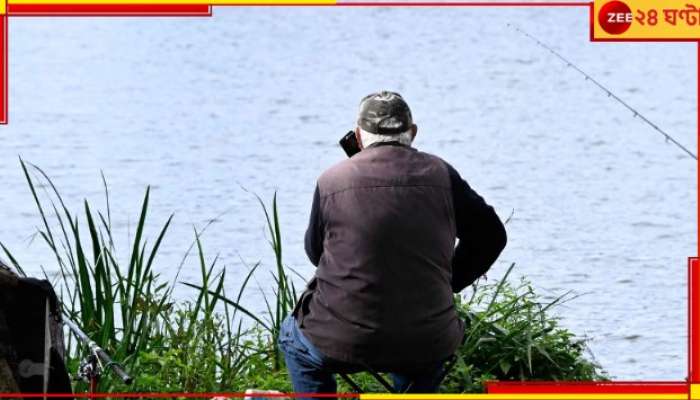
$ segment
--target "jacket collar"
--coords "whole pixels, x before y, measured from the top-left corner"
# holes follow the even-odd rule
[[[410,148],[412,147],[401,144],[399,141],[389,141],[387,142],[376,142],[365,148],[365,149],[369,149],[384,146],[392,146]]]

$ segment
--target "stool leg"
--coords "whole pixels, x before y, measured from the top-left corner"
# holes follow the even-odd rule
[[[362,393],[363,391],[349,376],[343,373],[339,373],[338,375],[350,386],[351,386],[354,392],[358,393]]]
[[[368,368],[368,372],[390,393],[396,393],[396,392],[393,386],[386,381],[379,373],[373,370]]]

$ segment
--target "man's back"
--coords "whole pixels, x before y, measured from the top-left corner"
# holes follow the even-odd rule
[[[318,180],[305,239],[305,248],[311,262],[318,267],[315,276],[297,303],[293,315],[285,319],[280,328],[278,343],[286,362],[295,391],[305,393],[334,392],[338,389],[333,373],[370,369],[391,372],[396,392],[426,393],[435,391],[440,383],[446,359],[457,351],[464,333],[464,326],[455,309],[453,296],[482,276],[496,260],[506,244],[506,232],[497,214],[461,177],[455,169],[437,157],[417,151],[411,147],[418,131],[407,103],[399,93],[383,91],[365,96],[361,101],[354,135],[345,135],[340,142],[350,158],[329,169]]]
[[[463,334],[463,324],[457,317],[452,297],[451,274],[456,234],[455,217],[451,183],[447,165],[439,158],[402,145],[387,143],[373,146],[327,170],[318,180],[319,222],[318,229],[322,245],[319,254],[318,265],[315,283],[302,299],[297,318],[303,333],[323,352],[334,359],[350,363],[371,365],[376,368],[395,368],[408,362],[417,367],[434,363],[451,355],[457,349]]]

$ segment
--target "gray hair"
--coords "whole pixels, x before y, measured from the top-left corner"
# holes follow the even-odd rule
[[[390,142],[398,142],[403,145],[410,146],[413,140],[412,128],[406,131],[397,135],[384,135],[371,133],[364,130],[360,127],[360,136],[362,143],[363,147],[365,148],[375,143]]]

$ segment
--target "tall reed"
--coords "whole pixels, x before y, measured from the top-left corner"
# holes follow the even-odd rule
[[[38,167],[20,160],[21,166],[41,221],[38,234],[53,256],[60,272],[57,288],[62,298],[65,313],[136,377],[135,386],[126,388],[108,375],[101,389],[105,391],[242,391],[251,387],[282,390],[291,389],[283,358],[276,345],[282,321],[292,312],[297,295],[292,274],[305,279],[284,264],[281,227],[276,193],[270,207],[256,196],[265,217],[269,244],[275,256],[272,296],[264,295],[265,310],[260,314],[245,304],[246,290],[261,264],[257,263],[250,267],[236,292],[229,296],[225,290],[226,269],[218,267],[218,258],[208,261],[202,241],[202,231],[195,230],[193,243],[184,258],[194,249],[200,276],[199,282],[183,282],[184,286],[194,289],[192,300],[177,300],[172,296],[177,282],[163,281],[156,271],[157,257],[173,220],[172,215],[159,225],[154,242],[149,242],[146,233],[150,231],[150,188],[145,190],[134,235],[123,258],[115,243],[116,233],[112,225],[108,185],[102,176],[106,208],[98,212],[84,200],[80,213],[72,213],[48,175]],[[514,285],[510,280],[512,264],[504,277],[495,284],[476,286],[470,296],[456,296],[455,301],[459,315],[468,322],[467,335],[457,354],[457,364],[445,380],[443,390],[451,392],[480,392],[487,380],[597,380],[608,378],[597,364],[586,357],[585,341],[560,326],[558,319],[551,316],[551,309],[572,297],[565,295],[544,304],[526,280]],[[69,365],[74,369],[82,355],[81,348],[69,338]],[[363,387],[374,391],[383,389],[366,374],[357,377]],[[3,252],[17,270],[24,274],[21,264],[9,249],[0,242]],[[253,324],[244,330],[244,319]]]
[[[186,338],[189,344],[215,344],[214,368],[209,369],[218,376],[233,376],[242,369],[246,357],[239,344],[244,333],[235,309],[218,300],[224,297],[225,269],[215,274],[216,260],[207,265],[199,233],[195,232],[195,241],[201,278],[194,302],[177,304],[173,296],[174,284],[163,282],[153,268],[159,251],[173,219],[172,215],[162,224],[154,241],[150,245],[144,233],[147,229],[150,194],[150,188],[146,189],[140,209],[134,236],[129,246],[125,264],[121,262],[115,243],[111,217],[108,186],[103,176],[106,212],[93,211],[88,202],[84,200],[82,215],[71,213],[51,178],[40,168],[20,159],[20,164],[42,223],[37,233],[55,258],[61,278],[56,284],[66,316],[78,323],[89,336],[128,369],[138,364],[139,355],[152,353],[154,349],[163,349],[169,340]],[[76,364],[81,350],[69,335],[69,364]],[[13,266],[21,273],[25,271],[10,250],[3,244],[2,249]],[[224,322],[214,313],[220,305]],[[242,296],[245,285],[241,288],[238,298]],[[117,384],[108,380],[105,385]],[[213,325],[221,331],[212,330]]]
[[[265,215],[269,237],[268,241],[274,253],[276,270],[271,274],[274,282],[272,302],[267,295],[262,294],[266,309],[265,319],[252,312],[242,304],[241,297],[255,269],[251,269],[244,281],[239,292],[239,296],[235,299],[231,299],[225,296],[210,292],[209,293],[249,317],[266,331],[271,337],[274,370],[280,370],[283,366],[283,357],[276,345],[279,335],[282,322],[292,311],[298,295],[293,280],[286,271],[287,267],[283,264],[281,232],[277,202],[277,196],[275,192],[270,211],[262,199],[255,195]],[[205,291],[203,286],[185,283],[189,286],[201,291]]]

